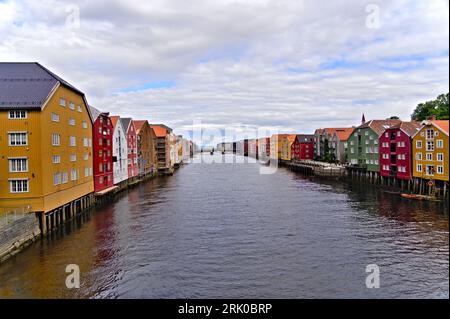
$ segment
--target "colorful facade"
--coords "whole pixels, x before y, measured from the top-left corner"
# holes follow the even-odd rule
[[[29,212],[48,212],[91,193],[94,191],[92,171],[92,119],[84,93],[80,91],[56,75],[37,63],[0,63],[0,210],[7,210],[26,206]]]
[[[258,158],[258,139],[249,139],[248,142],[248,156],[256,158]]]
[[[149,124],[147,120],[133,120],[133,123],[136,129],[137,141],[137,151],[138,171],[140,176],[145,176],[149,174],[153,174],[156,170],[156,152],[155,148],[156,142],[156,138],[155,133]]]
[[[332,156],[332,160],[333,160],[341,164],[347,163],[347,156],[348,140],[355,129],[352,127],[350,128],[344,128],[336,129],[333,134],[330,141],[330,149]]]
[[[296,134],[289,134],[287,135],[281,139],[281,159],[284,161],[290,161],[292,158],[292,146],[295,140],[296,136]]]
[[[113,180],[114,184],[118,184],[128,179],[128,164],[127,166],[128,158],[128,154],[127,137],[126,130],[123,126],[119,116],[110,116],[113,127]]]
[[[138,169],[137,146],[137,139],[136,130],[133,122],[131,118],[120,118],[122,125],[126,131],[128,160],[127,161],[128,178],[137,177],[139,173]]]
[[[93,117],[93,164],[94,186],[95,192],[101,194],[110,190],[114,187],[113,172],[113,126],[108,112],[102,112],[90,105],[90,109]]]
[[[281,145],[284,138],[288,136],[288,134],[275,134],[271,136],[270,141],[270,159],[273,160],[281,160]]]
[[[413,176],[419,178],[449,182],[449,120],[428,120],[422,122],[423,127],[412,137],[413,172]]]
[[[157,169],[161,171],[165,171],[170,169],[171,165],[170,158],[170,138],[169,134],[171,131],[171,129],[163,125],[151,125],[151,127],[154,131],[156,138],[156,145],[157,165]]]
[[[411,137],[420,130],[421,126],[420,122],[400,122],[402,123],[392,126],[384,131],[379,138],[380,175],[384,177],[393,177],[399,179],[408,180],[412,178],[412,152]]]
[[[258,139],[258,158],[261,159],[268,159],[270,156],[270,139],[269,137],[266,137]]]
[[[400,123],[400,120],[371,120],[357,127],[351,135],[348,140],[347,158],[350,165],[364,169],[370,172],[380,172],[379,159],[379,137],[385,130]]]
[[[300,135],[296,135],[295,139],[291,147],[291,152],[293,161],[294,160],[313,160],[314,156],[314,135],[298,134]]]

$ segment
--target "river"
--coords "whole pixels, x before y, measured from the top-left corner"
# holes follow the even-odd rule
[[[449,240],[447,207],[440,203],[411,201],[382,191],[373,186],[356,183],[328,182],[312,180],[280,167],[274,174],[260,174],[260,164],[190,163],[181,167],[173,176],[155,178],[121,194],[111,203],[92,209],[47,238],[32,245],[0,266],[0,298],[449,298]],[[66,289],[67,264],[78,264],[81,274],[81,288]],[[380,288],[366,288],[366,267],[369,263],[379,266]],[[218,153],[215,158],[219,163],[222,155]],[[233,154],[226,154],[227,159],[233,159]]]

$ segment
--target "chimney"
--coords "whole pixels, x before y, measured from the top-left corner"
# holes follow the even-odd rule
[[[436,115],[432,115],[428,117],[427,120],[433,121],[436,120]]]
[[[364,113],[363,112],[362,117],[361,124],[364,124],[366,122]]]

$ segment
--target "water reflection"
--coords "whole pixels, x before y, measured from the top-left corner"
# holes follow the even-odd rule
[[[216,297],[241,298],[357,298],[414,297],[437,298],[448,297],[448,220],[445,203],[413,202],[365,184],[330,182],[306,178],[284,169],[279,169],[275,175],[261,175],[257,164],[240,164],[235,162],[230,164],[192,164],[184,166],[172,176],[156,178],[123,193],[114,201],[79,217],[65,228],[13,258],[0,267],[0,298],[43,298],[50,297],[73,298],[212,298]],[[76,291],[65,288],[65,266],[71,263],[79,264],[82,272],[82,288]],[[380,289],[366,289],[365,284],[365,266],[372,263],[379,264],[382,276]]]

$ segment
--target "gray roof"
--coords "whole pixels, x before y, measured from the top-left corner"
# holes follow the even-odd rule
[[[120,121],[122,122],[122,126],[123,126],[125,131],[128,131],[128,128],[132,120],[131,118],[124,118],[120,117]]]
[[[85,98],[84,93],[80,91],[64,80],[38,63],[34,62],[0,62],[0,109],[22,108],[29,109],[39,109],[51,94],[58,83],[80,94]]]
[[[98,116],[103,113],[103,112],[94,107],[90,105],[88,106],[91,114],[92,115],[92,119],[93,123],[97,120]]]
[[[314,139],[315,135],[313,134],[297,134],[296,137],[300,142],[312,142]]]

